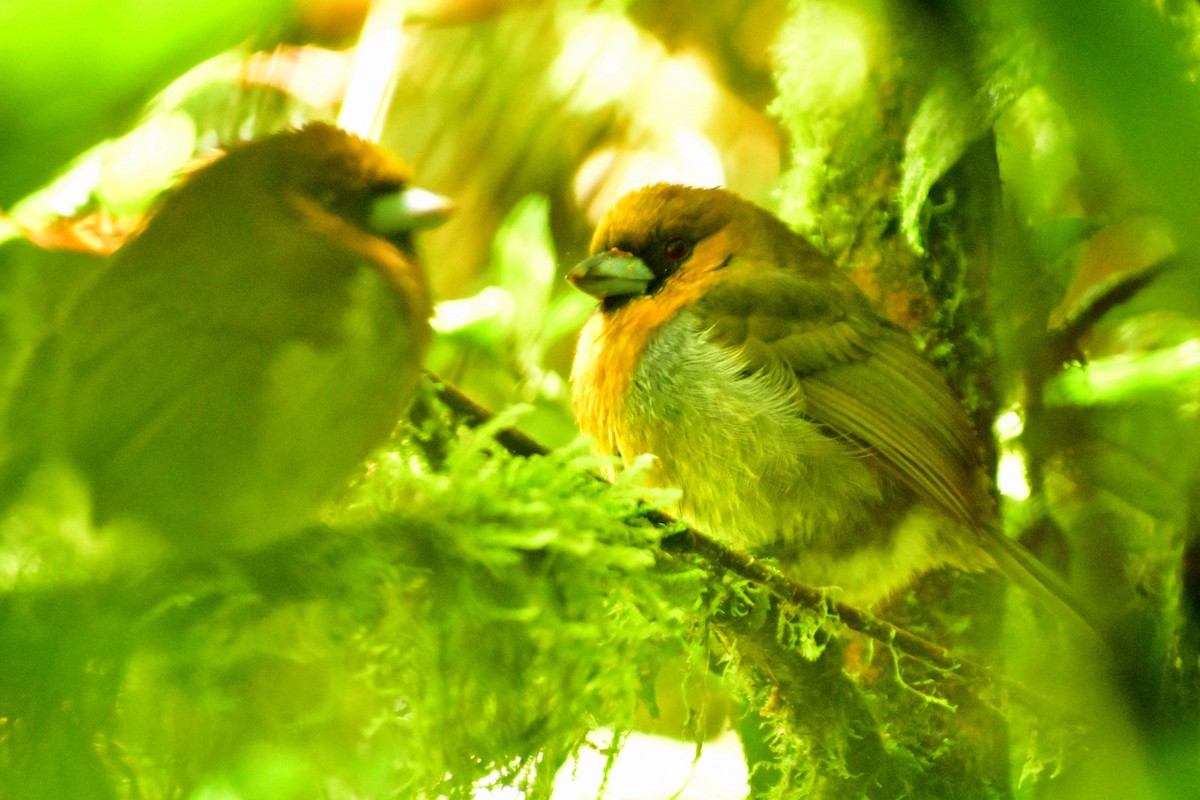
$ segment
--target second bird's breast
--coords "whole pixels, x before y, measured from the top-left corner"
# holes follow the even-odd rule
[[[610,418],[609,439],[626,464],[646,452],[655,456],[650,479],[657,485],[682,489],[678,512],[686,519],[738,548],[754,548],[781,541],[832,546],[839,530],[861,523],[857,518],[880,501],[878,482],[865,463],[844,443],[829,437],[803,416],[803,401],[794,382],[765,373],[749,371],[737,351],[714,342],[698,316],[685,310],[648,339]]]

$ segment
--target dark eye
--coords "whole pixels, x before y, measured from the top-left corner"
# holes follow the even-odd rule
[[[666,259],[672,261],[679,261],[688,257],[691,251],[691,247],[689,243],[681,239],[671,239],[663,246],[663,254]]]

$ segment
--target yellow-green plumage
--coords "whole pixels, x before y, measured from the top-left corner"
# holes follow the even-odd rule
[[[130,517],[188,546],[210,547],[258,542],[306,520],[374,447],[386,439],[410,398],[428,337],[429,298],[410,235],[420,220],[397,220],[393,228],[376,210],[405,191],[408,169],[382,150],[327,125],[314,125],[236,147],[188,177],[167,197],[142,231],[105,264],[33,357],[3,412],[0,499],[9,503],[29,472],[45,461],[66,462],[89,484],[98,519]]]
[[[996,528],[973,430],[953,393],[907,335],[876,313],[860,290],[825,257],[767,212],[727,192],[657,184],[619,200],[597,229],[590,257],[568,276],[578,287],[601,298],[601,306],[582,331],[572,375],[575,406],[581,428],[627,463],[647,452],[654,456],[651,481],[683,490],[678,510],[686,520],[737,547],[777,556],[803,582],[840,588],[848,600],[865,603],[881,600],[925,572],[946,565],[968,570],[1014,567],[1013,547]],[[606,262],[620,258],[643,263],[640,291],[608,280]],[[1041,573],[1026,583],[1053,579]]]

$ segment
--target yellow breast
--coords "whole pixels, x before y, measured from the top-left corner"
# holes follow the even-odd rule
[[[590,318],[580,334],[571,376],[574,410],[581,430],[594,438],[604,451],[611,454],[620,454],[618,443],[624,428],[624,403],[632,377],[648,343],[666,323],[675,318],[680,311],[696,302],[718,278],[729,252],[729,235],[723,229],[698,245],[692,257],[693,265],[671,276],[656,294],[631,300],[619,308],[611,311],[599,310]]]

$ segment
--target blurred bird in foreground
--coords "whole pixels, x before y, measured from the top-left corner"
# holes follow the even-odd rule
[[[642,454],[653,454],[650,481],[683,490],[678,511],[685,520],[739,549],[777,557],[790,575],[812,585],[838,587],[847,602],[869,605],[887,598],[922,574],[945,565],[973,572],[997,566],[1059,608],[1077,609],[1054,575],[998,530],[972,427],[954,394],[906,333],[878,315],[856,285],[828,259],[771,214],[727,191],[658,184],[627,194],[608,212],[593,235],[591,256],[573,269],[567,279],[601,303],[580,334],[572,374],[574,406],[580,426],[607,453],[620,456],[627,465]]]
[[[8,505],[33,469],[45,460],[65,460],[88,480],[97,520],[132,517],[189,546],[251,544],[303,522],[330,497],[372,448],[385,441],[412,396],[429,334],[430,301],[424,273],[414,251],[413,231],[439,222],[448,210],[444,200],[408,184],[409,170],[392,155],[333,126],[314,124],[238,146],[188,176],[167,195],[142,231],[116,252],[33,355],[5,410],[0,445],[0,505]]]

